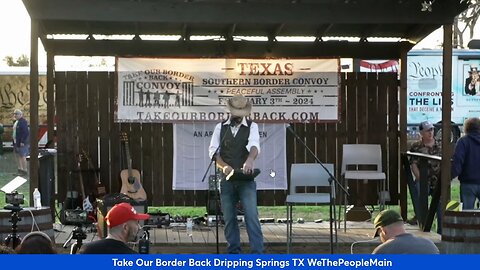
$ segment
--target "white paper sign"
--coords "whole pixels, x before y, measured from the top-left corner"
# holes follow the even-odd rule
[[[207,190],[212,183],[214,176],[214,164],[208,171],[204,180],[203,179],[210,162],[208,155],[208,149],[210,142],[216,123],[210,122],[196,123],[174,124],[174,155],[173,190]],[[260,143],[261,151],[254,163],[254,167],[261,169],[261,174],[256,177],[257,185],[257,189],[262,190],[282,189],[283,190],[287,189],[286,164],[286,126],[283,124],[263,124],[258,124],[260,137]]]

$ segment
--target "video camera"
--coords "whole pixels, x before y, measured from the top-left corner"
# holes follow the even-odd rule
[[[18,191],[13,191],[15,192],[5,194],[5,201],[7,204],[11,204],[15,206],[18,206],[25,203],[24,199],[24,195],[21,193],[16,192]]]
[[[65,209],[63,215],[63,224],[68,225],[80,226],[85,225],[91,223],[88,218],[88,215],[86,211],[79,209]]]

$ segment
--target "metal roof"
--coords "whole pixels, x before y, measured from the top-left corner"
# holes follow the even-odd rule
[[[409,49],[429,34],[444,24],[451,24],[455,16],[467,8],[469,1],[451,0],[441,0],[433,1],[431,12],[422,10],[422,0],[241,0],[237,1],[215,0],[23,0],[33,22],[39,22],[39,35],[46,49],[56,55],[112,55],[201,56],[231,55],[253,57],[284,56],[300,57],[305,56],[328,56],[372,58],[398,57],[401,50]],[[280,36],[311,36],[317,39],[313,42],[281,42],[276,39]],[[178,41],[144,40],[141,35],[179,35]],[[114,40],[103,38],[92,38],[96,35],[130,35],[138,37],[127,40]],[[267,41],[252,41],[238,40],[238,36],[265,36]],[[220,40],[192,40],[191,36],[221,36]],[[51,35],[84,35],[83,39],[70,39]],[[386,38],[386,37],[398,39],[381,42],[373,42],[371,38]],[[357,37],[359,41],[355,42],[343,41],[347,37]],[[338,41],[326,41],[324,37],[337,37]]]

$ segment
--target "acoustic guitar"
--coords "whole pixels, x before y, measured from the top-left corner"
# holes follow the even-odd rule
[[[120,175],[122,183],[120,193],[124,194],[133,199],[139,201],[143,201],[147,199],[147,195],[140,181],[140,173],[137,169],[132,169],[132,162],[130,157],[128,139],[126,133],[122,132],[120,135],[121,140],[123,143],[125,148],[126,162],[128,168],[121,171]]]
[[[82,152],[84,156],[87,161],[88,169],[93,171],[94,173],[94,177],[95,185],[94,194],[95,198],[101,198],[106,195],[106,186],[102,183],[97,175],[97,171],[95,167],[93,165],[90,155],[83,149],[82,148]]]

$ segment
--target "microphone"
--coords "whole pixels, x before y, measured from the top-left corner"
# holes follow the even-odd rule
[[[305,146],[306,146],[304,141],[294,130],[292,126],[292,124],[288,124],[287,129],[289,132],[293,134],[295,138],[299,141]],[[309,148],[308,151],[309,149],[312,154],[313,154]]]
[[[231,127],[234,127],[242,123],[243,118],[239,117],[232,117],[234,118],[230,118],[230,122],[229,126]]]
[[[297,135],[292,126],[292,124],[288,124],[287,126],[287,130],[294,135],[295,138],[299,139],[301,138]]]

